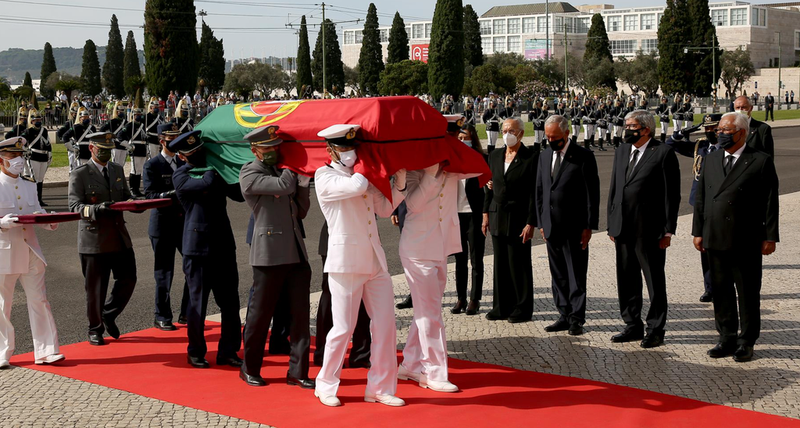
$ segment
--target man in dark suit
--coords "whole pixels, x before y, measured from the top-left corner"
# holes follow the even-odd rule
[[[512,323],[531,321],[533,309],[533,282],[531,252],[531,240],[536,222],[534,194],[536,171],[539,153],[521,143],[525,131],[522,121],[516,117],[504,120],[502,131],[505,147],[490,153],[489,164],[492,175],[492,186],[486,193],[483,207],[482,230],[484,235],[491,233],[494,252],[494,268],[493,309],[485,315],[488,320],[507,320]]]
[[[120,333],[115,321],[130,300],[136,284],[136,264],[130,236],[127,230],[122,212],[109,209],[112,203],[131,199],[131,194],[124,177],[124,172],[121,166],[110,161],[114,144],[114,133],[104,132],[89,135],[91,156],[89,162],[77,167],[70,175],[68,197],[70,211],[80,213],[81,217],[78,226],[78,251],[85,280],[87,311],[89,322],[88,335],[90,345],[104,345],[103,332],[107,331],[115,339],[119,339]],[[115,281],[108,299],[107,295],[110,276],[113,271]]]
[[[539,157],[536,184],[536,212],[541,233],[546,242],[552,279],[553,298],[560,315],[558,320],[544,329],[549,332],[568,330],[570,335],[581,335],[584,330],[586,303],[586,287],[589,255],[588,246],[593,230],[598,229],[600,191],[597,165],[593,152],[569,142],[569,121],[561,116],[550,116],[545,125],[545,133],[551,146]]]
[[[771,119],[774,123],[774,104],[775,100],[769,91],[767,95],[764,99],[765,107],[765,122]]]
[[[163,124],[158,127],[159,140],[162,147],[161,153],[152,157],[143,165],[143,176],[144,192],[148,199],[170,198],[174,202],[169,206],[151,210],[148,232],[154,253],[155,300],[155,316],[154,325],[164,331],[177,330],[172,322],[173,316],[170,295],[174,274],[175,252],[182,254],[182,243],[185,213],[175,194],[172,176],[174,171],[185,164],[166,146],[180,134],[174,124]],[[178,322],[185,324],[189,298],[188,284],[184,278],[183,294]]]
[[[749,125],[746,119],[733,113],[723,115],[719,125],[719,142],[723,149],[708,155],[701,171],[695,197],[692,235],[697,249],[708,254],[711,270],[716,328],[720,336],[719,343],[707,352],[713,359],[732,355],[735,361],[744,362],[752,359],[754,345],[760,334],[760,293],[762,281],[762,256],[772,254],[779,239],[779,212],[778,179],[772,157],[746,146]],[[742,332],[737,335],[739,324]]]
[[[752,111],[753,107],[748,98],[744,96],[739,96],[734,102],[734,108],[736,112],[750,117],[749,126],[749,133],[746,141],[746,145],[757,150],[768,154],[774,158],[774,142],[770,126],[763,122],[758,121],[752,118]]]
[[[177,197],[186,212],[183,235],[183,267],[190,293],[190,302],[187,316],[188,354],[187,360],[190,365],[197,368],[209,368],[209,363],[204,359],[207,349],[204,333],[206,312],[209,295],[213,291],[215,300],[221,311],[221,333],[216,361],[217,365],[242,366],[242,360],[237,356],[241,343],[241,324],[239,316],[238,269],[236,258],[236,246],[226,206],[228,197],[237,202],[244,202],[239,186],[227,184],[214,169],[207,168],[199,130],[180,135],[168,145],[168,149],[177,154],[186,164],[174,171],[173,180]]]
[[[608,233],[616,247],[617,279],[621,315],[626,325],[624,331],[612,337],[612,342],[627,342],[643,339],[641,312],[642,306],[642,273],[645,277],[651,302],[646,318],[646,335],[640,344],[644,349],[659,346],[663,343],[667,312],[667,302],[665,268],[666,250],[676,229],[680,197],[680,173],[677,158],[672,149],[654,138],[655,122],[653,115],[645,110],[637,110],[626,114],[625,121],[624,143],[615,153],[608,203]]]

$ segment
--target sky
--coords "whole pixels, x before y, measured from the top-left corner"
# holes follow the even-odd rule
[[[143,13],[145,0],[120,0],[108,1],[84,0],[0,0],[0,52],[10,48],[41,49],[47,41],[54,47],[82,47],[87,39],[92,39],[99,47],[107,44],[110,18],[113,13],[117,15],[123,40],[129,30],[133,30],[139,50],[143,48]],[[298,39],[296,32],[302,15],[306,14],[309,24],[322,22],[321,0],[307,0],[285,1],[273,0],[195,0],[195,8],[206,12],[205,22],[215,31],[215,37],[223,39],[226,59],[275,56],[280,57],[296,55]],[[390,26],[395,12],[400,12],[406,23],[432,19],[436,0],[373,0],[377,8],[381,26]],[[363,20],[370,2],[366,0],[332,0],[326,3],[326,17],[336,22],[340,37],[342,28],[363,28]],[[479,16],[494,6],[502,5],[534,3],[538,0],[466,0],[463,4],[472,4]],[[614,4],[616,8],[662,5],[665,0],[617,0]],[[312,49],[318,33],[318,27],[310,27],[309,38]],[[586,3],[574,1],[573,6]],[[198,41],[200,23],[198,18]],[[587,4],[603,3],[599,1]]]

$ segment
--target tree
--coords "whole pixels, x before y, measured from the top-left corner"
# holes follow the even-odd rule
[[[727,50],[723,51],[720,62],[721,74],[721,79],[731,98],[734,98],[743,84],[756,72],[748,50],[744,50],[740,47],[735,50]]]
[[[428,65],[421,61],[404,60],[397,63],[387,64],[386,68],[381,74],[379,88],[381,93],[387,95],[415,95],[427,92],[428,78]]]
[[[23,86],[32,88],[33,86],[32,82],[32,78],[30,74],[30,72],[26,72],[24,77]]]
[[[498,70],[510,66],[514,67],[521,64],[525,64],[526,61],[523,55],[511,52],[506,53],[496,53],[489,57],[485,60],[485,64],[491,64],[495,66]]]
[[[635,92],[643,92],[646,96],[651,97],[655,95],[659,87],[659,82],[657,69],[658,63],[657,52],[652,52],[645,54],[640,50],[632,60],[628,60],[624,58],[614,63],[615,73],[619,80],[627,84]]]
[[[346,86],[350,86],[355,95],[359,97],[363,95],[361,89],[358,68],[358,66],[352,68],[345,65],[344,68],[345,82]]]
[[[11,94],[11,90],[7,80],[2,76],[0,76],[0,99],[4,99],[8,98]]]
[[[686,25],[689,19],[687,9],[686,0],[667,0],[667,6],[659,24],[657,33],[659,54],[658,71],[660,85],[663,94],[683,93],[688,91],[693,81],[691,73],[693,68],[688,67],[686,56],[683,51],[685,47],[689,46]]]
[[[108,43],[106,50],[106,55],[102,70],[102,79],[103,85],[109,93],[120,99],[125,96],[124,79],[124,50],[122,40],[116,15],[112,15],[111,20]]]
[[[181,92],[194,91],[198,81],[199,53],[196,32],[185,30],[195,28],[196,24],[194,0],[147,0],[145,6],[144,50],[145,54],[145,80],[151,95],[166,98],[170,90]]]
[[[133,96],[143,83],[139,61],[138,53],[133,31],[129,31],[126,39],[124,51],[124,61],[123,76],[125,93],[130,96]]]
[[[342,56],[335,25],[330,19],[326,19],[321,28],[316,43],[313,55],[311,66],[313,73],[313,86],[318,92],[323,92],[323,80],[327,80],[325,90],[335,95],[341,94],[344,90],[344,66],[341,57]],[[325,55],[326,79],[323,79],[323,31],[325,35]]]
[[[380,43],[379,24],[377,14],[377,10],[374,3],[370,3],[367,14],[364,26],[362,43],[358,62],[359,76],[359,80],[362,92],[367,95],[379,95],[378,84],[380,78],[380,73],[384,70],[382,47]]]
[[[614,81],[614,66],[613,62],[606,58],[590,57],[584,56],[581,66],[583,71],[577,83],[585,90],[594,92],[603,88],[608,88],[616,91],[616,84],[609,86],[609,75]]]
[[[443,95],[459,96],[464,87],[464,56],[463,9],[461,0],[437,0],[434,12],[429,50],[428,71],[428,90],[436,100]]]
[[[258,91],[265,97],[270,97],[274,89],[286,89],[286,74],[279,65],[277,67],[259,62],[248,64],[238,64],[226,75],[223,90],[228,91],[232,91],[246,98],[254,91]]]
[[[696,96],[710,96],[713,89],[712,84],[716,85],[722,71],[717,67],[714,71],[714,60],[718,66],[722,52],[717,40],[715,27],[711,21],[708,0],[688,0],[688,11],[691,34],[689,46],[694,47],[704,47],[708,49],[700,49],[691,51],[690,56],[693,67],[691,76],[692,81],[688,91]]]
[[[531,65],[535,72],[538,80],[547,86],[549,92],[562,93],[564,90],[564,61],[562,57],[552,60],[542,59],[538,59],[531,61]],[[573,59],[569,57],[568,61],[572,61]]]
[[[387,64],[392,64],[407,60],[409,59],[409,40],[404,21],[398,12],[396,12],[389,35],[388,53]]]
[[[298,97],[303,98],[302,89],[304,87],[311,87],[314,83],[312,75],[310,52],[307,24],[305,15],[303,15],[301,21],[297,59],[297,76],[296,80]]]
[[[468,4],[464,8],[464,19],[463,23],[464,39],[464,59],[466,64],[475,67],[482,65],[484,61],[483,57],[482,42],[478,17],[472,6]]]
[[[49,90],[56,91],[63,91],[68,99],[72,100],[72,92],[80,89],[82,85],[80,77],[73,76],[67,73],[56,71],[48,76],[47,81],[43,82],[43,86]]]
[[[100,66],[95,43],[91,39],[86,41],[83,52],[81,76],[81,88],[86,95],[94,96],[100,94],[102,90]]]
[[[49,99],[54,97],[55,91],[44,90],[44,83],[51,74],[57,70],[56,64],[51,44],[48,41],[44,46],[44,52],[40,75],[40,91],[44,97]]]
[[[481,66],[475,67],[469,79],[465,83],[463,92],[465,93],[474,95],[479,94],[487,94],[490,92],[498,92],[494,81],[499,73],[499,71],[495,65],[487,63]]]
[[[587,33],[586,50],[584,56],[584,64],[603,64],[602,68],[597,70],[592,70],[592,74],[603,72],[605,74],[599,74],[595,75],[590,78],[593,83],[590,87],[605,86],[616,90],[616,80],[613,70],[613,57],[610,50],[610,44],[603,17],[601,14],[597,13],[592,16],[591,26]],[[606,62],[612,63],[611,67],[607,66]],[[584,67],[584,73],[588,69]]]
[[[200,52],[200,63],[198,77],[203,84],[202,86],[207,87],[210,91],[215,92],[219,90],[224,83],[226,61],[224,57],[224,49],[222,40],[215,37],[210,27],[204,22],[202,22],[202,28],[201,39],[199,48]]]

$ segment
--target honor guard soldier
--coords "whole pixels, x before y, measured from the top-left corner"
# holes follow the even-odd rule
[[[599,108],[595,111],[594,115],[597,119],[598,137],[598,145],[600,151],[607,151],[604,147],[604,143],[609,140],[609,112],[606,106],[606,101],[600,101]]]
[[[573,100],[570,105],[569,114],[571,121],[572,132],[571,141],[573,144],[577,144],[578,135],[580,134],[581,126],[581,108],[576,100]]]
[[[11,128],[5,135],[5,139],[10,139],[13,137],[20,137],[24,135],[28,127],[28,111],[27,107],[23,106],[18,109],[18,120],[16,125]]]
[[[672,113],[673,119],[673,128],[674,132],[680,131],[683,126],[683,106],[682,102],[680,95],[675,95],[672,105],[670,109]]]
[[[129,200],[131,196],[122,167],[110,161],[114,144],[114,133],[93,133],[88,137],[91,156],[89,163],[77,167],[69,176],[69,209],[80,214],[81,218],[78,225],[78,251],[85,280],[87,311],[89,322],[89,344],[94,345],[104,345],[103,332],[107,331],[113,338],[119,339],[120,333],[115,321],[130,300],[136,284],[136,262],[131,240],[122,212],[108,208],[112,203]],[[114,284],[109,294],[109,276],[113,273]]]
[[[686,94],[684,97],[684,101],[682,106],[683,114],[683,127],[686,128],[691,127],[693,123],[693,107],[691,103],[692,99],[690,95]]]
[[[43,124],[43,119],[41,113],[37,110],[32,108],[29,112],[29,126],[24,135],[28,143],[26,147],[26,169],[29,175],[36,183],[38,199],[40,206],[47,206],[42,199],[44,177],[52,158],[52,149],[47,130]]]
[[[179,156],[186,164],[176,170],[173,177],[176,194],[186,213],[183,237],[183,270],[189,286],[190,300],[187,317],[187,331],[189,342],[187,349],[189,365],[198,368],[209,368],[209,363],[205,359],[207,348],[204,333],[206,312],[209,295],[213,291],[215,300],[221,311],[221,333],[216,361],[217,365],[242,366],[242,360],[237,356],[241,343],[241,322],[239,317],[238,270],[236,258],[236,245],[226,207],[228,198],[238,202],[244,201],[238,184],[229,185],[215,170],[207,167],[200,131],[186,132],[169,143],[168,149]]]
[[[395,395],[397,387],[396,330],[393,306],[394,293],[378,231],[375,215],[387,218],[404,197],[401,191],[405,189],[405,169],[397,172],[392,191],[392,202],[374,188],[362,174],[353,172],[353,168],[357,161],[357,145],[356,134],[361,126],[344,124],[332,126],[319,132],[318,136],[326,139],[332,163],[317,169],[315,176],[315,190],[329,229],[329,240],[324,272],[329,273],[333,326],[327,336],[323,365],[317,377],[315,394],[324,406],[342,406],[337,396],[342,366],[349,339],[353,332],[360,304],[362,300],[371,319],[372,344],[371,367],[368,373],[364,399],[368,402],[377,402],[391,406],[402,406],[406,403]]]
[[[0,275],[0,369],[9,368],[9,360],[15,349],[14,329],[10,318],[15,285],[19,281],[26,295],[33,342],[35,364],[50,364],[65,359],[59,352],[58,337],[54,320],[46,294],[45,281],[45,260],[32,225],[25,225],[17,222],[17,216],[43,212],[37,201],[36,188],[31,180],[22,176],[24,165],[23,153],[26,142],[25,137],[14,137],[0,143],[0,218]],[[58,224],[45,224],[40,226],[47,230],[55,230]]]
[[[164,122],[160,114],[158,98],[155,97],[151,97],[148,108],[148,112],[145,117],[145,124],[146,140],[148,144],[148,153],[150,158],[158,156],[162,151],[163,146],[160,141],[160,135],[159,128]],[[189,132],[187,130],[182,132]]]
[[[128,123],[126,119],[126,113],[127,105],[121,102],[117,102],[114,107],[113,112],[113,117],[100,128],[100,132],[111,132],[116,136],[121,134],[121,132]],[[115,140],[115,147],[112,151],[112,161],[124,167],[128,151],[128,147],[127,142],[121,142],[118,137]]]
[[[487,138],[488,136],[487,149],[488,153],[490,153],[494,150],[497,138],[500,131],[500,119],[496,101],[492,100],[489,105],[489,107],[484,112],[482,119],[486,126]]]
[[[89,136],[96,133],[96,129],[91,123],[91,117],[88,109],[81,107],[76,114],[76,120],[71,129],[67,130],[63,135],[61,139],[69,152],[74,153],[73,158],[71,158],[71,171],[75,170],[77,167],[87,163],[92,159],[92,153],[89,147],[90,145]]]
[[[662,96],[660,100],[660,104],[656,107],[656,115],[659,117],[661,133],[660,138],[662,142],[666,142],[666,135],[668,130],[669,120],[669,108],[666,96]]]
[[[118,139],[128,144],[132,163],[129,177],[131,193],[136,197],[141,197],[140,186],[142,173],[144,164],[147,159],[147,153],[148,149],[146,141],[145,126],[143,119],[143,111],[139,108],[134,108],[132,112],[133,120],[125,126],[121,132],[117,136]]]
[[[168,149],[168,143],[180,135],[177,130],[173,130],[173,124],[163,124],[157,129],[161,138],[162,152],[148,160],[143,166],[143,183],[145,196],[149,199],[159,199],[168,198],[172,199],[172,205],[151,210],[148,232],[154,253],[155,305],[155,316],[154,325],[161,330],[169,331],[177,329],[172,322],[173,316],[171,305],[170,293],[174,277],[175,251],[183,255],[182,244],[185,213],[175,194],[172,175],[184,162]],[[179,323],[184,323],[189,301],[188,283],[183,279],[183,296],[180,307]]]
[[[597,119],[595,113],[595,108],[591,105],[591,101],[588,97],[584,102],[584,105],[581,109],[581,114],[584,130],[584,147],[590,151],[594,143],[594,137]]]
[[[189,105],[182,99],[178,104],[176,111],[176,115],[172,122],[178,126],[180,132],[183,133],[192,131],[194,128],[194,123],[193,119],[189,117]]]
[[[538,151],[543,148],[542,144],[544,139],[544,124],[545,120],[549,114],[548,110],[545,106],[543,109],[543,101],[539,98],[535,103],[535,107],[529,112],[528,117],[529,122],[532,122],[534,131],[535,143],[534,149]]]
[[[466,107],[464,111],[465,123],[470,125],[475,126],[476,122],[476,113],[474,109],[474,105],[472,99],[467,99]]]
[[[250,250],[250,263],[253,269],[253,284],[250,295],[244,332],[244,362],[239,377],[251,386],[263,386],[267,384],[260,375],[270,322],[280,301],[280,296],[285,293],[291,319],[289,336],[291,340],[289,367],[286,379],[287,384],[300,386],[305,389],[313,389],[316,383],[308,378],[310,343],[309,319],[310,313],[310,303],[309,299],[311,272],[300,223],[310,208],[309,184],[310,177],[299,178],[292,170],[277,168],[282,140],[277,136],[278,126],[273,125],[256,129],[245,136],[256,159],[244,165],[240,171],[239,182],[243,196],[253,212],[254,224]]]

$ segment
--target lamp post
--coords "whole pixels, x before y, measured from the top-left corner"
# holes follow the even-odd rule
[[[782,84],[781,80],[782,60],[782,54],[780,32],[774,32],[777,36],[778,54],[779,52],[778,61],[778,87],[776,93],[778,100],[779,109],[780,109],[781,99]]]

